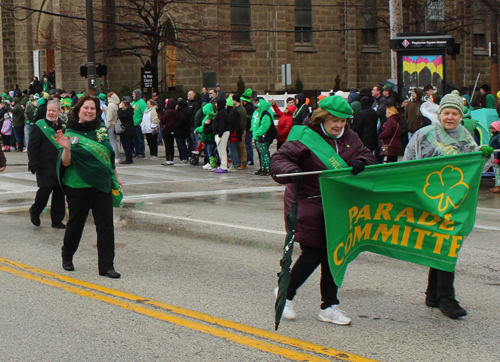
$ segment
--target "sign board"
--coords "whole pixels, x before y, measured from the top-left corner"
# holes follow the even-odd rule
[[[281,65],[282,81],[282,85],[285,86],[291,84],[292,84],[291,77],[291,64],[286,64],[286,63]]]
[[[398,53],[398,89],[400,96],[410,98],[412,90],[417,87],[422,88],[428,84],[434,86],[439,94],[443,95],[445,91],[446,79],[446,52],[455,49],[455,40],[450,36],[442,34],[437,34],[427,35],[420,33],[398,33],[397,37],[390,40],[390,48]]]
[[[427,16],[428,20],[433,21],[444,21],[444,0],[428,0],[427,3]]]
[[[33,56],[34,72],[34,76],[38,78],[40,81],[40,52],[39,50],[35,50],[34,52],[33,50]]]
[[[148,67],[147,65],[146,67],[142,68],[141,69],[141,76],[142,88],[155,89],[159,88],[158,87],[158,71],[157,67],[153,66]]]
[[[390,40],[390,48],[395,51],[403,51],[422,50],[453,49],[455,43],[454,39],[450,36],[411,36],[407,37],[400,37],[394,38]]]

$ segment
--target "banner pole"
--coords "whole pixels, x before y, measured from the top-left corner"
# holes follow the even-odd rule
[[[322,173],[324,171],[311,171],[309,172],[300,172],[296,173],[280,174],[274,175],[272,176],[278,178],[285,177],[302,176],[313,175],[317,175]]]

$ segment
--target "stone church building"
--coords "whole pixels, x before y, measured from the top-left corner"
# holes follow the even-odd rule
[[[159,29],[166,34],[164,39],[175,39],[170,45],[161,47],[157,55],[159,91],[200,89],[205,83],[220,83],[226,92],[235,90],[240,76],[247,86],[259,92],[283,90],[281,66],[286,63],[291,67],[291,79],[288,88],[292,91],[299,77],[306,89],[331,90],[336,84],[343,89],[351,87],[369,87],[391,77],[391,60],[388,1],[372,0],[333,1],[327,0],[236,0],[196,1],[187,0],[169,6],[163,17],[168,17],[169,30]],[[3,0],[1,9],[0,86],[6,92],[16,84],[25,90],[33,76],[55,69],[58,89],[81,91],[87,88],[87,81],[80,76],[80,67],[86,63],[85,12],[85,0]],[[112,33],[114,23],[127,23],[130,19],[123,7],[138,2],[133,0],[94,0],[95,27],[96,49],[96,62],[107,65],[108,73],[102,80],[109,90],[119,91],[122,86],[140,88],[140,69],[148,58],[147,52],[140,58],[133,54],[133,46],[124,47],[137,35],[148,35],[148,30],[136,25],[126,33]],[[459,0],[446,7],[447,14],[458,14],[454,24],[443,22],[434,23],[429,29],[455,29],[448,32],[461,46],[461,52],[456,58],[456,82],[458,87],[470,87],[481,72],[479,84],[490,83],[490,59],[488,55],[489,17],[480,1],[470,5],[467,0]],[[411,9],[403,9],[404,32],[420,31],[418,21],[413,21]],[[446,56],[446,75],[449,82],[452,78],[451,56]],[[175,41],[184,41],[184,46],[176,46]],[[190,43],[185,40],[199,39]],[[155,0],[160,3],[169,1]]]

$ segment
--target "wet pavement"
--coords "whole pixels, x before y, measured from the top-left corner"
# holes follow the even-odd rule
[[[283,205],[283,187],[268,177],[253,176],[255,168],[218,175],[187,164],[178,164],[169,167],[158,165],[162,161],[138,160],[132,165],[118,165],[118,172],[125,185],[124,207],[115,210],[116,268],[124,276],[118,281],[97,276],[95,230],[90,216],[79,250],[75,256],[75,272],[64,272],[60,265],[60,249],[64,231],[51,228],[48,208],[41,216],[42,224],[38,229],[30,225],[28,211],[36,191],[35,177],[26,171],[26,154],[11,154],[6,172],[0,175],[0,218],[7,227],[0,239],[0,257],[74,278],[268,331],[274,330],[272,290],[275,286],[284,234]],[[500,194],[491,194],[492,180],[483,178],[479,195],[476,225],[461,253],[456,275],[457,297],[470,314],[462,320],[452,320],[424,305],[427,268],[368,253],[362,254],[349,266],[344,284],[339,293],[340,305],[354,321],[350,327],[342,327],[318,322],[316,317],[320,303],[318,271],[312,275],[296,296],[298,320],[281,322],[280,334],[382,361],[497,361],[500,354],[500,319],[497,315],[500,279],[499,242]],[[11,360],[60,360],[60,353],[70,353],[73,360],[275,361],[282,361],[286,358],[239,345],[229,341],[130,312],[1,272],[0,317],[8,327],[0,333],[0,351],[11,353]],[[102,342],[112,335],[112,348]],[[29,333],[21,325],[30,325]],[[23,298],[22,306],[15,301]],[[23,339],[22,348],[16,343]]]

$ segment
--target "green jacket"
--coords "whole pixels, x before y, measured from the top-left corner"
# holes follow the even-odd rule
[[[12,111],[13,125],[17,127],[24,126],[24,122],[25,120],[24,115],[24,111],[20,103],[19,98],[15,97],[17,98],[14,98],[14,107]]]
[[[26,105],[26,110],[25,108],[24,115],[26,120],[26,124],[30,124],[34,122],[34,117],[36,108],[35,107],[31,101],[29,101]]]
[[[488,94],[486,97],[486,101],[485,102],[486,106],[485,108],[493,109],[497,108],[495,106],[495,100],[493,95],[492,94]]]
[[[200,141],[205,143],[208,142],[213,142],[214,138],[213,133],[206,133],[203,131],[205,122],[208,119],[213,119],[215,115],[213,109],[213,105],[210,103],[206,103],[202,108],[203,113],[205,116],[201,122],[201,124],[194,131],[200,135]]]
[[[266,133],[269,129],[273,120],[268,114],[263,113],[270,110],[271,104],[264,100],[262,98],[259,102],[258,114],[256,124],[253,130],[252,136],[254,140],[257,140]]]
[[[132,102],[132,107],[134,110],[133,120],[134,122],[134,126],[138,126],[141,124],[144,112],[147,108],[147,104],[142,98],[140,99]]]

